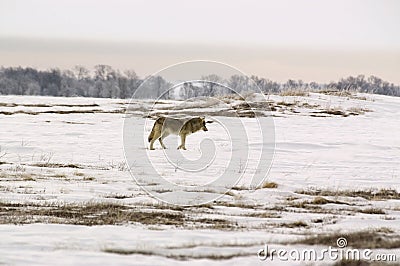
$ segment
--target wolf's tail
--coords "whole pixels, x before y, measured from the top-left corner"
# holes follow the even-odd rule
[[[151,141],[154,137],[155,133],[157,129],[156,126],[157,128],[160,124],[162,127],[163,123],[164,125],[165,117],[159,117],[155,122],[153,126],[152,130],[149,135],[148,138],[148,142],[152,142]]]

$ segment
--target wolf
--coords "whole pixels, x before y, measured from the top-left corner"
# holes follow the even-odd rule
[[[205,121],[205,117],[197,117],[186,119],[180,118],[163,117],[159,117],[155,122],[153,126],[152,130],[148,137],[148,141],[150,142],[150,150],[154,150],[154,142],[158,139],[163,149],[167,149],[166,148],[162,140],[171,134],[179,135],[181,139],[181,143],[177,149],[181,149],[186,150],[185,143],[187,136],[200,130],[207,131],[206,123],[211,123]]]

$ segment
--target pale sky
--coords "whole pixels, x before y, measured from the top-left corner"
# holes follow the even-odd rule
[[[141,76],[153,73],[166,66],[188,60],[205,59],[223,62],[234,66],[248,74],[253,74],[280,81],[292,78],[305,80],[328,81],[349,75],[365,74],[378,76],[400,85],[400,0],[349,0],[323,1],[319,0],[249,1],[211,0],[193,1],[177,0],[143,1],[57,0],[36,0],[32,1],[10,0],[0,0],[0,66],[31,66],[45,69],[52,67],[69,68],[78,64],[92,67],[97,64],[107,64],[120,69],[133,69]]]

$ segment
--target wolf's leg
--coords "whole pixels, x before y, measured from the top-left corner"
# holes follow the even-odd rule
[[[155,133],[152,140],[151,139],[150,146],[150,150],[154,150],[154,147],[153,146],[155,141],[160,138],[161,134],[159,132],[155,132]]]
[[[154,150],[154,147],[153,147],[155,140],[153,140],[155,139],[151,140],[150,145],[150,150]]]
[[[163,143],[163,139],[167,137],[169,134],[167,133],[163,133],[159,139],[159,141],[163,149],[166,149],[166,147]]]
[[[186,150],[185,143],[186,135],[180,135],[181,139],[181,145],[177,147],[179,148],[177,149],[181,149]]]
[[[166,147],[163,143],[162,139],[160,136],[159,141],[163,149],[166,149]]]

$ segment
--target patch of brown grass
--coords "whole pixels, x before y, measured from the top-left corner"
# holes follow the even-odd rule
[[[76,164],[64,164],[56,163],[44,162],[41,162],[37,163],[31,164],[31,166],[39,167],[56,168],[71,168],[81,169],[85,168],[81,166]]]
[[[278,184],[274,182],[266,182],[262,184],[261,188],[271,188],[269,189],[273,188],[277,188],[278,186]]]
[[[272,212],[262,211],[264,212],[255,212],[242,215],[248,217],[265,218],[281,218],[281,216],[276,213]]]
[[[374,208],[369,208],[365,209],[361,209],[359,212],[361,213],[368,214],[386,214],[382,209]]]
[[[317,104],[310,104],[306,102],[303,103],[299,106],[302,107],[310,109],[315,109],[321,106]]]
[[[196,229],[231,230],[235,230],[242,227],[235,222],[226,219],[206,218],[197,216],[185,215],[190,208],[186,208],[161,204],[133,206],[119,204],[112,202],[86,202],[78,204],[48,203],[43,204],[33,203],[20,203],[0,202],[0,224],[24,224],[39,223],[68,224],[92,226],[97,225],[115,225],[131,223],[138,223],[149,226],[170,225],[168,226]],[[114,198],[126,198],[116,194]]]
[[[241,208],[254,209],[258,206],[254,204],[252,204],[246,203],[241,201],[229,202],[221,201],[217,201],[214,206],[218,206],[233,207]]]
[[[73,174],[76,176],[82,176],[80,177],[85,176],[85,174],[81,172],[75,171]]]
[[[326,198],[321,197],[317,196],[319,197],[315,197],[312,201],[311,203],[314,204],[321,205],[330,203],[331,201],[326,199]]]
[[[109,194],[111,195],[106,195],[104,198],[122,199],[133,198],[134,196],[133,194],[129,195],[119,194]]]
[[[25,169],[21,170],[15,170],[7,169],[11,172],[0,171],[0,180],[3,181],[35,181],[35,175],[31,173],[24,173]]]
[[[115,254],[122,255],[158,255],[158,254],[151,250],[134,249],[130,249],[112,248],[107,248],[102,250],[103,252]]]
[[[53,177],[58,178],[64,179],[68,176],[67,175],[63,173],[61,174],[57,174],[53,175]]]
[[[308,226],[305,222],[301,221],[296,221],[294,222],[288,223],[284,223],[280,224],[280,226],[290,228],[296,228],[307,227]]]
[[[323,197],[318,196],[314,198],[310,203],[311,204],[322,205],[331,203],[334,204],[340,204],[349,205],[348,203],[334,200],[329,200]]]
[[[309,96],[309,92],[302,90],[287,90],[280,93],[281,96],[301,96],[305,97]]]
[[[296,104],[297,103],[287,102],[282,101],[275,103],[279,106],[295,106]]]
[[[218,98],[222,99],[226,99],[239,100],[244,101],[245,99],[242,95],[238,94],[229,94],[221,96]]]
[[[372,249],[376,249],[380,248],[385,249],[389,249],[400,248],[400,235],[394,235],[392,231],[385,228],[381,228],[383,229],[370,230],[348,233],[343,233],[335,232],[337,233],[318,235],[309,237],[292,243],[293,244],[319,245],[336,246],[336,242],[338,238],[342,237],[346,238],[348,246],[355,248]]]
[[[224,194],[232,197],[236,197],[237,195],[230,190],[224,193]]]
[[[114,203],[98,202],[91,202],[78,205],[69,204],[63,205],[44,205],[4,203],[0,203],[0,224],[15,223],[34,223],[39,222],[58,223],[82,225],[110,225],[127,223],[131,222],[149,225],[159,224],[174,225],[183,225],[184,219],[184,214],[178,212],[162,211],[157,210],[151,211],[142,211],[136,208],[132,208]]]
[[[195,259],[222,260],[226,260],[238,257],[250,256],[254,254],[253,252],[241,252],[233,254],[198,254],[194,253],[188,254],[182,255],[184,254],[172,254],[174,253],[165,254],[159,251],[139,249],[131,249],[111,248],[103,249],[103,252],[116,254],[123,255],[136,255],[159,256],[182,261],[186,261]]]
[[[369,200],[381,200],[396,199],[400,199],[400,193],[393,189],[382,189],[378,190],[341,190],[336,191],[330,190],[306,190],[296,191],[296,193],[301,194],[316,196],[321,196],[344,197],[360,197]]]
[[[348,113],[342,110],[338,109],[329,109],[325,110],[321,110],[312,112],[312,113],[317,114],[323,114],[334,115],[346,117],[349,115]]]
[[[11,112],[7,111],[0,111],[0,114],[6,115],[25,114],[29,115],[50,114],[84,114],[105,113],[109,113],[113,114],[118,113],[125,113],[127,109],[123,108],[120,108],[122,109],[106,110],[97,109],[85,110],[56,110],[38,111],[40,112],[33,111],[19,110]]]
[[[340,90],[332,90],[326,89],[328,90],[321,90],[317,91],[317,93],[326,94],[326,95],[339,96],[344,97],[342,96],[348,97],[354,95],[350,92],[345,90],[338,91]]]
[[[285,199],[288,201],[292,201],[300,199],[299,198],[294,196],[290,196]]]
[[[318,196],[313,199],[314,200],[308,201],[309,200],[297,201],[293,201],[293,200],[288,202],[288,206],[298,208],[311,209],[315,210],[317,209],[321,209],[322,208],[316,205],[323,205],[331,203],[334,204],[338,204],[349,205],[348,203],[339,201],[331,200],[329,200],[323,197]]]
[[[352,108],[348,108],[347,111],[348,112],[351,114],[356,115],[361,114],[365,114],[367,112],[371,112],[373,111],[367,108],[355,107],[350,107]]]
[[[208,218],[202,218],[198,219],[195,219],[194,222],[199,223],[201,224],[195,227],[198,228],[205,228],[221,230],[231,230],[235,228],[239,228],[239,226],[237,224],[227,220],[222,219]]]
[[[344,259],[340,261],[339,261],[334,264],[334,266],[391,266],[389,265],[393,266],[396,265],[396,264],[379,261],[374,261],[356,260],[348,260]]]
[[[249,190],[249,188],[244,186],[235,186],[231,188],[232,190],[241,191],[245,190]]]

